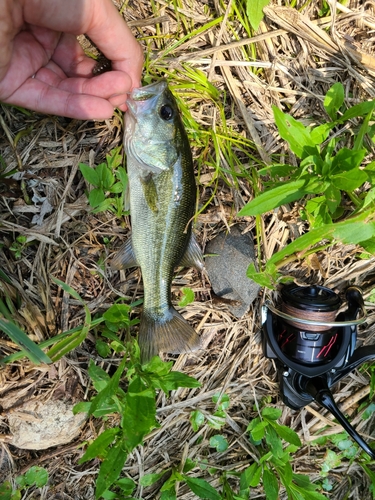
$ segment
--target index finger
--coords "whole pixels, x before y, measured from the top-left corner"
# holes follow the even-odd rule
[[[29,23],[59,31],[76,35],[86,33],[107,58],[112,61],[113,69],[125,72],[130,76],[133,87],[139,87],[143,63],[143,54],[142,49],[111,0],[63,0],[23,0],[23,8],[24,20]]]
[[[109,10],[103,15],[98,24],[94,23],[86,33],[108,59],[112,61],[112,68],[118,70],[126,72],[131,78],[134,87],[139,87],[143,64],[143,52],[141,47],[132,34],[130,29],[122,18],[112,2],[102,2],[102,7]],[[97,20],[97,15],[94,19]]]

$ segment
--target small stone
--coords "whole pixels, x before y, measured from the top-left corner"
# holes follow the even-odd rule
[[[208,243],[205,250],[205,254],[216,254],[205,258],[205,266],[214,292],[217,296],[237,302],[236,304],[228,304],[229,309],[235,317],[240,318],[248,311],[251,304],[257,296],[260,288],[259,285],[247,277],[246,272],[250,263],[255,261],[255,251],[252,239],[248,233],[242,235],[238,226],[233,226],[229,234],[225,233],[221,233]]]

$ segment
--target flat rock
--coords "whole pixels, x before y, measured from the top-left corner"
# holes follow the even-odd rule
[[[41,450],[68,443],[78,436],[87,417],[86,413],[73,414],[73,404],[57,400],[50,400],[43,402],[36,400],[30,400],[19,407],[8,416],[9,427],[12,434],[11,444],[21,449],[37,450]]]
[[[251,304],[257,296],[260,288],[258,284],[251,280],[245,275],[248,267],[255,259],[255,251],[252,239],[248,233],[242,235],[238,226],[233,226],[230,233],[221,233],[208,243],[205,250],[205,254],[216,254],[214,255],[205,257],[205,265],[214,293],[218,296],[236,302],[233,304],[228,303],[228,308],[235,317],[240,318],[248,311]]]

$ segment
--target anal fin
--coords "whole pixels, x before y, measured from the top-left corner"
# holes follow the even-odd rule
[[[110,262],[110,267],[117,270],[125,269],[133,267],[138,267],[138,263],[135,256],[132,244],[131,236],[120,248]]]
[[[179,264],[184,267],[194,267],[199,270],[202,271],[204,267],[203,255],[199,245],[192,231],[189,242],[185,252]]]

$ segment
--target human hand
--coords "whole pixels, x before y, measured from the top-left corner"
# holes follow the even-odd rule
[[[127,94],[134,88],[140,86],[140,82],[143,60],[142,49],[121,17],[111,0],[0,0],[1,17],[0,22],[0,102],[21,106],[35,111],[80,119],[104,119],[112,117],[114,106],[125,111]],[[83,33],[88,35],[105,56],[112,62],[112,70],[94,77],[92,71],[97,62],[86,56],[75,36]]]

